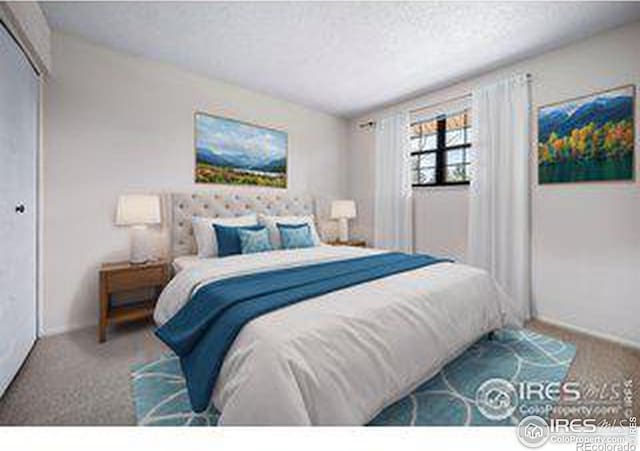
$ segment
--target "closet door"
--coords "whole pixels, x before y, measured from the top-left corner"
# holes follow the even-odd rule
[[[0,396],[2,395],[22,364],[35,341],[36,335],[36,249],[37,169],[39,84],[37,75],[24,54],[2,23],[0,23]]]

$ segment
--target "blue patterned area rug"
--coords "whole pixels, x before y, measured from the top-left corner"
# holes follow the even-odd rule
[[[516,391],[521,383],[532,384],[550,383],[558,384],[564,381],[575,354],[575,346],[526,329],[516,331],[504,329],[495,333],[492,339],[483,338],[449,364],[437,375],[420,386],[411,394],[383,410],[370,424],[378,426],[409,426],[512,425],[517,423],[521,417],[532,414],[548,418],[549,409],[553,407],[554,401],[547,400],[542,403],[517,399]],[[132,366],[131,378],[137,423],[144,426],[216,426],[220,414],[212,407],[206,412],[198,414],[191,410],[185,384],[177,357],[170,352],[154,362]],[[516,388],[513,399],[503,400],[499,398],[492,401],[512,412],[505,418],[499,418],[484,406],[478,407],[477,396],[492,378],[507,381]],[[492,393],[489,389],[487,397],[491,400]]]

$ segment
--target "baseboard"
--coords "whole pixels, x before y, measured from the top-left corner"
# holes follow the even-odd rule
[[[565,322],[538,315],[535,319],[548,324],[556,326],[587,335],[637,350],[640,350],[640,343],[634,341],[608,334],[587,329]]]
[[[84,322],[82,323],[72,324],[55,327],[45,328],[43,327],[39,334],[39,337],[49,337],[62,334],[92,327],[97,327],[97,322]]]

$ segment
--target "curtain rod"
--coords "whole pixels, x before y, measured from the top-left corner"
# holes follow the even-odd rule
[[[428,105],[413,109],[409,111],[410,115],[418,112],[436,107],[444,104],[461,100],[471,97],[472,93],[466,93],[466,94],[451,98]],[[367,122],[361,123],[359,124],[359,128],[372,128],[376,126],[376,121],[372,120]],[[525,74],[527,80],[530,80],[532,77],[530,73]]]
[[[414,109],[409,111],[410,114],[412,114],[425,110],[429,109],[445,104],[468,98],[470,98],[472,94],[471,93],[467,93],[467,94],[462,95],[451,98],[441,101],[425,106]]]

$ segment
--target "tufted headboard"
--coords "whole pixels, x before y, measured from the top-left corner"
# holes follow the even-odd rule
[[[271,215],[306,215],[314,213],[314,202],[312,197],[307,195],[296,195],[284,193],[242,192],[215,192],[173,193],[169,195],[170,224],[170,246],[172,258],[196,253],[196,247],[191,221],[193,216],[210,217],[227,217],[240,216],[252,213],[261,213]]]

